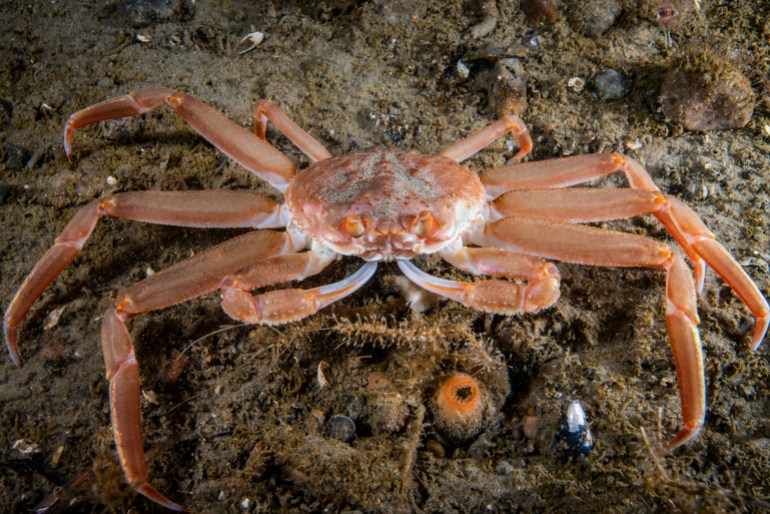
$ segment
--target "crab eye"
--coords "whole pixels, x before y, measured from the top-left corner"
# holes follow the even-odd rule
[[[412,232],[419,237],[429,237],[434,234],[438,227],[438,224],[435,218],[431,212],[426,210],[427,211],[422,211],[415,217]]]
[[[345,232],[350,236],[354,238],[360,237],[365,232],[365,227],[363,222],[361,216],[354,214],[348,214],[344,219],[342,225]]]

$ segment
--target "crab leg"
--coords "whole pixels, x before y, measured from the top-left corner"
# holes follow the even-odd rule
[[[147,222],[189,227],[215,227],[219,228],[252,227],[276,227],[284,225],[281,206],[263,195],[247,191],[185,191],[181,192],[136,192],[115,194],[89,203],[78,211],[55,241],[54,245],[41,259],[26,278],[13,298],[4,315],[3,326],[6,344],[13,362],[17,366],[21,365],[17,341],[17,327],[43,292],[76,257],[95,227],[99,217],[108,216]]]
[[[530,262],[508,263],[510,267],[506,270],[499,259],[502,254],[492,256],[492,252],[476,252],[472,259],[478,267],[494,268],[497,275],[518,275],[530,279],[530,283],[526,284],[490,279],[480,280],[473,283],[443,279],[425,273],[409,261],[398,261],[399,268],[412,282],[429,291],[475,309],[500,314],[518,314],[538,311],[554,304],[559,296],[559,275],[554,265],[544,267],[539,271],[528,269]],[[467,249],[471,250],[494,250],[492,249]],[[507,257],[515,255],[510,252]]]
[[[180,303],[218,289],[244,271],[261,272],[260,285],[274,284],[286,280],[287,275],[275,257],[295,249],[286,233],[267,231],[257,231],[232,239],[204,251],[191,258],[171,266],[120,292],[116,301],[106,312],[102,325],[102,343],[108,379],[110,383],[110,401],[114,434],[121,464],[128,482],[138,492],[166,507],[176,510],[185,510],[166,498],[147,482],[147,468],[143,448],[141,430],[139,369],[135,358],[133,342],[124,322],[138,315]],[[292,255],[284,255],[286,263],[292,262]],[[309,273],[313,271],[312,264],[305,267]],[[259,262],[268,263],[260,267]]]
[[[295,288],[275,290],[253,296],[246,292],[255,284],[261,284],[260,271],[255,269],[249,271],[243,275],[224,282],[222,289],[222,307],[233,319],[252,324],[280,324],[304,318],[358,290],[372,277],[377,267],[376,262],[368,262],[352,275],[338,282],[308,290]],[[315,269],[326,265],[324,258],[318,258],[317,263],[308,262],[308,269]],[[290,266],[287,261],[282,261],[276,258],[269,265],[281,266],[285,263]],[[303,273],[296,273],[299,278]]]
[[[267,120],[271,121],[276,127],[281,132],[314,162],[332,157],[325,147],[292,120],[279,108],[271,100],[263,99],[258,102],[254,108],[254,131],[255,135],[263,140],[266,139]]]
[[[522,158],[532,150],[532,140],[523,121],[518,117],[505,114],[502,118],[462,140],[455,143],[442,151],[439,155],[450,158],[458,162],[462,162],[490,144],[499,137],[507,132],[511,132],[517,140],[520,147],[519,151],[514,156],[515,160]]]
[[[716,241],[714,234],[709,230],[694,211],[681,201],[673,197],[665,195],[671,207],[672,215],[682,229],[685,236],[692,247],[708,264],[731,288],[747,306],[757,319],[751,345],[753,350],[757,350],[761,344],[767,332],[770,321],[770,306],[756,284],[723,245]]]
[[[487,192],[487,198],[491,200],[508,191],[567,187],[586,182],[590,180],[620,171],[626,159],[617,154],[605,153],[584,155],[530,162],[513,164],[487,170],[480,173],[480,178]],[[641,183],[635,181],[639,186],[652,184],[652,190],[657,190],[650,179]],[[635,187],[639,189],[651,189],[644,187]]]
[[[695,272],[697,290],[702,290],[705,277],[705,264],[709,265],[735,292],[747,306],[757,320],[751,344],[753,349],[757,349],[765,336],[770,322],[770,306],[756,285],[732,256],[717,240],[691,208],[673,197],[666,195],[657,210],[650,211],[670,233],[692,261]],[[538,188],[558,188],[571,186],[612,173],[623,172],[634,189],[660,193],[646,169],[634,160],[618,154],[594,154],[506,166],[486,171],[481,174],[481,179],[487,190],[488,198],[503,198],[508,191]],[[594,205],[586,205],[586,210],[603,209]],[[595,218],[591,212],[586,212],[585,218]]]
[[[106,120],[139,115],[166,103],[197,131],[202,136],[214,146],[248,170],[280,190],[284,190],[296,172],[294,165],[286,156],[270,144],[256,136],[199,99],[185,93],[168,88],[157,88],[137,91],[89,106],[71,115],[64,127],[64,147],[68,159],[72,162],[72,143],[76,129]]]
[[[684,426],[668,444],[669,448],[674,448],[686,442],[697,434],[703,425],[705,414],[705,382],[700,340],[697,329],[699,321],[696,308],[696,290],[692,276],[681,256],[672,253],[667,245],[641,236],[566,223],[559,223],[546,220],[504,218],[486,226],[483,239],[474,242],[510,248],[561,261],[600,266],[646,267],[665,269],[667,273],[666,284],[667,324],[670,342],[676,365]]]
[[[666,201],[663,195],[656,191],[646,191],[630,189],[567,188],[565,189],[543,189],[510,191],[489,202],[490,212],[490,222],[508,216],[544,219],[562,222],[581,223],[604,221],[627,218],[657,211]]]
[[[121,464],[128,482],[136,491],[164,507],[179,511],[187,510],[168,499],[147,481],[148,472],[142,441],[139,368],[136,361],[133,342],[125,324],[126,320],[136,315],[179,303],[221,287],[223,308],[234,318],[251,323],[280,323],[298,319],[350,294],[362,286],[376,271],[376,263],[368,263],[348,278],[336,283],[309,290],[294,289],[278,290],[251,297],[239,287],[259,287],[308,276],[321,270],[335,257],[312,253],[279,255],[286,245],[277,244],[284,234],[269,232],[256,232],[237,239],[254,235],[275,240],[269,245],[240,244],[248,241],[228,241],[153,275],[122,292],[113,306],[106,311],[102,326],[102,343],[110,389],[110,402],[114,434]],[[258,255],[248,255],[256,248],[263,248]]]
[[[486,279],[471,283],[442,279],[426,274],[410,263],[399,264],[405,275],[418,285],[434,293],[459,302],[467,306],[488,312],[511,314],[527,312],[535,312],[554,304],[559,296],[560,275],[555,265],[537,257],[500,248],[474,248],[456,245],[441,251],[441,257],[454,266],[466,272],[476,275],[487,275],[502,276],[527,280],[529,284],[514,283],[507,281]]]

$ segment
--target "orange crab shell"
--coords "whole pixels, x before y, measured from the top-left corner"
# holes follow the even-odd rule
[[[292,222],[313,240],[319,242],[344,255],[356,255],[368,261],[407,259],[419,254],[436,252],[453,242],[474,223],[481,221],[485,197],[485,190],[478,176],[452,159],[396,149],[381,149],[318,161],[300,173],[285,191],[286,203],[292,217]]]

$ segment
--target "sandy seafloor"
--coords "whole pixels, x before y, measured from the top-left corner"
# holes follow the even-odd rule
[[[554,307],[535,315],[507,317],[482,314],[454,303],[440,303],[423,314],[413,313],[396,285],[400,271],[388,263],[363,290],[309,319],[280,327],[231,326],[215,294],[131,321],[143,382],[143,425],[152,483],[171,498],[202,512],[577,512],[762,511],[770,501],[770,365],[767,344],[754,354],[748,347],[754,317],[712,271],[699,300],[709,408],[702,435],[672,454],[662,453],[659,443],[681,427],[677,381],[665,329],[664,274],[656,270],[595,268],[561,263],[562,296]],[[483,25],[483,3],[406,1],[252,2],[239,1],[107,2],[33,0],[0,4],[0,132],[3,152],[0,167],[0,300],[5,304],[78,207],[102,195],[119,191],[253,188],[279,199],[279,195],[208,145],[168,109],[84,130],[76,135],[74,165],[67,164],[60,136],[67,115],[94,102],[146,87],[169,86],[195,94],[244,126],[251,126],[253,103],[271,98],[336,155],[382,145],[436,152],[497,118],[494,67],[501,59],[519,59],[528,102],[521,114],[534,138],[533,160],[600,151],[622,151],[643,162],[661,189],[689,203],[765,292],[769,294],[770,106],[767,90],[770,9],[765,1],[725,2],[702,0],[700,12],[680,1],[670,49],[656,20],[657,2],[601,2],[577,11],[571,2],[554,2],[560,17],[550,27],[525,19],[518,2],[498,1],[497,26]],[[115,458],[99,339],[100,319],[118,289],[242,231],[181,229],[102,220],[79,258],[45,294],[21,329],[22,370],[13,368],[6,354],[0,358],[0,512],[28,512],[58,490],[57,512],[164,512],[126,487]],[[748,76],[757,100],[752,119],[742,130],[689,132],[667,118],[660,108],[661,78],[701,48],[709,48],[724,65]],[[496,404],[481,435],[459,445],[436,431],[431,396],[440,380],[456,369],[477,376]],[[560,415],[575,398],[584,404],[596,446],[586,457],[572,460],[550,450]],[[628,77],[622,98],[602,101],[594,79],[610,68]],[[503,164],[513,153],[504,138],[467,162],[474,171]],[[340,279],[355,270],[359,261],[347,257],[308,282],[310,287]],[[604,35],[587,36],[582,25],[616,5],[623,9]],[[668,240],[656,219],[640,218],[610,226]],[[350,443],[331,437],[328,420],[339,413],[357,424]],[[416,260],[424,270],[450,278],[462,275],[434,257]],[[303,167],[309,161],[284,138],[271,130],[267,138]],[[239,55],[239,40],[254,29],[267,36],[257,48]],[[182,369],[168,366],[184,348]],[[65,486],[76,476],[84,478],[81,487]],[[623,186],[620,177],[604,185]]]

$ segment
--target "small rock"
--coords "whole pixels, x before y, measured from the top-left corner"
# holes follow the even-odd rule
[[[539,431],[539,418],[534,415],[527,415],[523,420],[522,425],[522,429],[525,436],[526,437],[531,440],[536,438]]]
[[[439,459],[443,459],[446,455],[446,451],[444,447],[441,443],[434,439],[429,439],[425,444],[425,449],[432,454],[435,458]]]
[[[382,433],[395,433],[401,431],[405,426],[409,416],[409,408],[404,397],[400,394],[391,391],[380,394],[370,396],[366,409],[366,416],[370,427],[373,433],[377,434]]]
[[[604,101],[616,100],[621,98],[625,95],[628,81],[626,76],[617,70],[609,69],[598,74],[595,79],[595,86],[600,99]]]
[[[727,129],[738,129],[744,127],[751,118],[755,104],[755,97],[749,80],[743,75],[735,70],[725,70],[715,76],[710,73],[679,70],[671,70],[665,76],[661,89],[661,101],[663,112],[674,123],[680,124],[688,131],[703,131]]]
[[[124,4],[123,8],[125,16],[132,27],[137,28],[145,27],[160,22],[164,22],[184,19],[191,16],[194,3],[187,0],[127,0]]]
[[[510,475],[514,472],[514,467],[507,461],[503,460],[498,463],[495,468],[495,472],[499,475],[505,476]]]
[[[552,2],[548,0],[528,0],[521,3],[520,7],[526,18],[527,24],[531,27],[537,29],[549,28],[555,25],[560,17],[556,8]]]
[[[573,2],[569,9],[569,14],[568,19],[571,26],[582,34],[589,37],[596,37],[605,33],[615,22],[623,9],[619,0],[586,0],[588,1]]]
[[[356,427],[354,421],[349,417],[341,415],[332,415],[327,422],[327,430],[330,437],[348,443],[352,441],[356,432]]]
[[[499,118],[507,114],[521,115],[526,108],[527,104],[526,77],[523,65],[519,59],[513,58],[505,58],[497,61],[493,70],[492,94],[490,96],[490,106]]]

